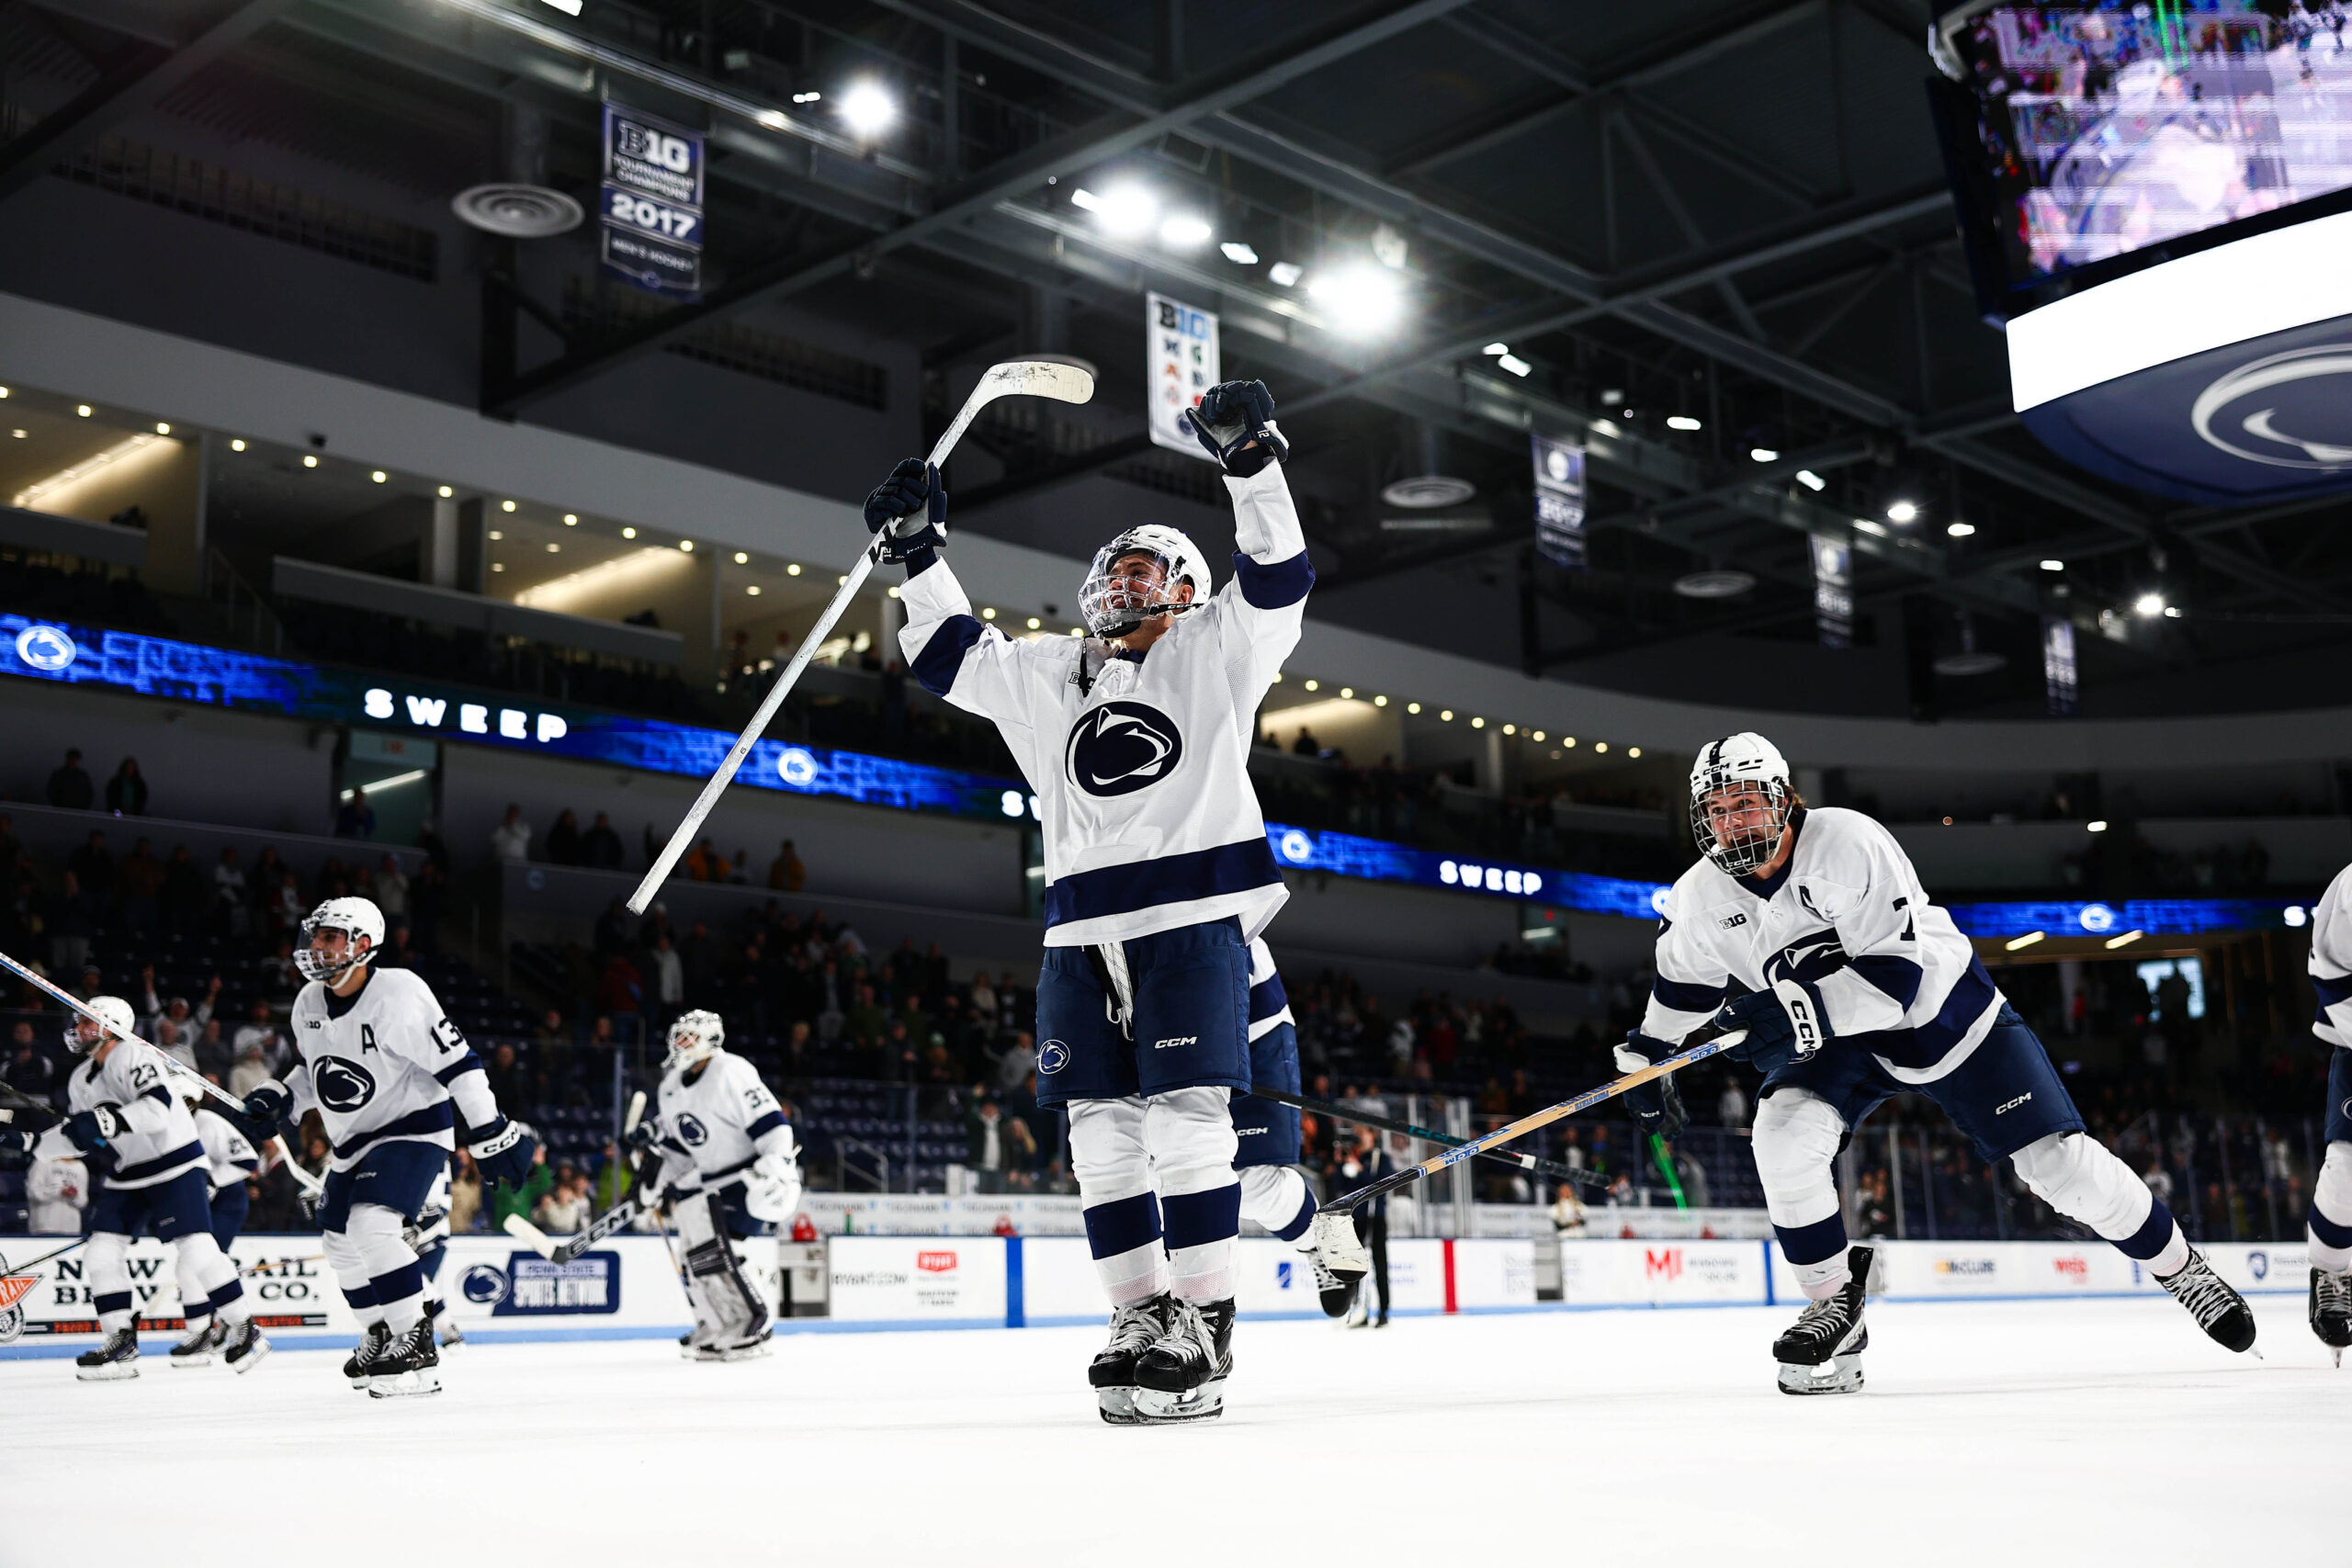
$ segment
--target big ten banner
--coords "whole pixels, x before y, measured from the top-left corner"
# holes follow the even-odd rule
[[[1854,609],[1850,542],[1830,534],[1809,535],[1815,579],[1815,608],[1817,637],[1820,646],[1836,649],[1849,649],[1852,643]]]
[[[1148,418],[1149,436],[1155,444],[1204,459],[1209,456],[1181,415],[1221,379],[1218,316],[1154,292],[1147,296]]]
[[[2052,716],[2075,716],[2078,710],[2078,682],[2075,626],[2067,616],[2044,615],[2042,622],[2042,644],[2047,708]]]
[[[248,1306],[257,1323],[273,1335],[299,1329],[351,1329],[353,1320],[319,1249],[317,1236],[241,1236],[232,1243],[230,1256],[243,1275]],[[22,1336],[96,1335],[99,1328],[85,1251],[74,1251],[27,1270],[0,1269],[0,1301],[14,1294],[14,1303],[0,1308],[0,1344]],[[142,1237],[132,1242],[126,1259],[140,1327],[142,1331],[176,1332],[186,1326],[174,1250],[164,1243]],[[63,1243],[63,1238],[16,1237],[7,1249],[26,1257]]]
[[[1536,542],[1539,555],[1558,567],[1581,570],[1587,563],[1586,538],[1587,494],[1583,447],[1531,432]]]
[[[699,298],[704,232],[705,145],[703,136],[607,103],[604,117],[604,177],[600,213],[600,254],[605,269],[635,285],[673,299],[688,300]]]
[[[1003,1324],[1008,1320],[1007,1243],[997,1237],[902,1237],[848,1235],[829,1238],[831,1315],[837,1320],[916,1324],[981,1321]]]

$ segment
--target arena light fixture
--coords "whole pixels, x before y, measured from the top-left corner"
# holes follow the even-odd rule
[[[1227,260],[1241,265],[1255,265],[1260,258],[1252,247],[1244,242],[1225,242],[1220,246],[1221,252]]]
[[[1421,705],[1419,702],[1415,701],[1407,704],[1407,710],[1409,715],[1418,716],[1421,711]]]
[[[562,521],[565,526],[570,527],[578,525],[579,519],[577,513],[568,513],[563,515]]]
[[[569,16],[576,17],[580,16],[583,8],[583,0],[542,0],[545,4]]]
[[[22,509],[40,510],[37,503],[49,495],[108,468],[161,442],[160,436],[142,433],[125,439],[84,460],[37,481],[14,494],[10,505]]]
[[[504,537],[503,531],[493,529],[489,531],[488,537],[492,542],[502,542]]]
[[[241,453],[246,450],[247,443],[242,438],[233,438],[230,443],[231,450]],[[448,491],[447,487],[443,487],[442,494],[447,495]]]
[[[13,438],[21,440],[28,438],[28,432],[21,427],[16,427],[11,432]]]
[[[1642,749],[1636,746],[1628,749],[1627,753],[1628,759],[1638,760],[1642,755]]]
[[[2129,945],[2138,941],[2147,933],[2143,930],[2134,930],[2108,939],[2103,945],[2108,951],[2114,951]]]
[[[1815,492],[1820,492],[1826,489],[1826,481],[1820,475],[1808,468],[1797,470],[1793,477],[1802,484]]]
[[[852,132],[861,138],[873,138],[887,130],[898,117],[898,107],[888,93],[879,84],[870,81],[861,81],[851,85],[840,100],[839,113]]]
[[[1499,342],[1493,342],[1483,346],[1481,353],[1486,355],[1498,357],[1507,355],[1510,352],[1507,344]]]
[[[791,101],[796,105],[805,105],[822,101],[822,91],[809,90],[792,94]]]
[[[621,536],[626,539],[635,539],[638,535],[637,529],[633,525],[622,527]]]
[[[1385,708],[1388,703],[1387,697],[1384,694],[1375,694],[1372,700],[1375,707]]]
[[[1453,711],[1449,708],[1442,710],[1439,716],[1442,722],[1452,722],[1454,716]]]
[[[797,562],[787,564],[786,570],[787,576],[796,577],[802,575],[802,567]]]
[[[1119,236],[1133,236],[1148,231],[1158,212],[1158,201],[1149,191],[1139,186],[1130,183],[1115,186],[1099,194],[1082,186],[1072,191],[1072,205],[1093,213],[1107,231]]]
[[[897,600],[900,598],[899,589],[895,585],[886,588],[886,595],[888,599]]]
[[[1531,739],[1538,744],[1545,740],[1545,732],[1541,729],[1537,729],[1531,732]]]
[[[1026,629],[1034,631],[1041,629],[1041,620],[1037,617],[1032,616],[1027,618],[1025,624]]]
[[[695,548],[695,543],[690,539],[681,539],[678,544],[678,547],[682,552],[691,554]]]
[[[1887,537],[1887,532],[1884,526],[1871,519],[1856,518],[1853,525],[1858,531],[1877,537]]]
[[[2035,931],[2009,940],[2005,945],[2006,951],[2016,952],[2031,946],[2046,939],[2046,931]]]
[[[1340,694],[1342,699],[1353,699],[1353,689],[1350,686],[1342,686]]]
[[[502,511],[511,513],[517,510],[517,503],[511,499],[502,501],[501,505]]]
[[[319,465],[319,460],[315,455],[306,455],[302,457],[302,466],[308,469],[315,469]]]
[[[1174,214],[1163,221],[1159,231],[1161,243],[1176,249],[1193,249],[1207,243],[1213,236],[1212,227],[1206,220],[1194,214]]]
[[[1596,742],[1593,748],[1596,753],[1605,754],[1609,749],[1607,742]]]
[[[1702,422],[1693,416],[1676,414],[1668,416],[1666,423],[1669,429],[1684,432],[1697,432],[1703,428]]]
[[[1507,736],[1513,736],[1517,733],[1515,724],[1506,723],[1502,728],[1502,733]]]
[[[1311,693],[1319,690],[1319,683],[1316,679],[1310,678],[1304,681],[1304,689]]]
[[[1474,716],[1469,722],[1474,729],[1483,729],[1487,722],[1482,716]]]
[[[2040,563],[2040,569],[2048,572],[2063,572],[2065,569],[2065,562],[2062,559],[2052,558],[2042,559]]]
[[[746,552],[738,551],[733,554],[734,564],[742,565],[748,564],[750,558]]]
[[[92,406],[85,403],[76,405],[77,417],[87,418],[92,417],[93,412]]]
[[[1498,367],[1515,377],[1523,378],[1531,374],[1533,367],[1532,363],[1514,355],[1506,353],[1496,360]]]
[[[445,484],[438,487],[437,491],[438,496],[443,499],[449,499],[454,497],[454,491],[451,486]],[[241,441],[234,444],[238,450],[242,450],[243,445]]]
[[[1973,536],[1977,531],[1973,525],[1964,522],[1955,522],[1948,525],[1947,531],[1948,536],[1954,538],[1964,538]]]
[[[155,434],[162,435],[169,435],[171,432],[171,425],[166,422],[158,422],[155,425]]]
[[[1296,263],[1279,261],[1272,264],[1268,270],[1268,278],[1278,287],[1288,288],[1295,286],[1304,274],[1304,267]]]
[[[10,395],[10,389],[5,386],[0,386],[0,400],[4,400]]]
[[[1898,499],[1889,503],[1885,508],[1885,515],[1888,520],[1899,525],[1908,525],[1917,519],[1919,509],[1916,503],[1906,499]]]
[[[550,540],[545,547],[547,553],[553,554],[560,553],[560,544]]]
[[[981,612],[981,618],[985,621],[992,622],[998,618],[998,611],[993,607],[984,607]]]
[[[371,471],[371,481],[379,484],[388,482],[388,473],[384,470],[377,469]]]
[[[1576,738],[1571,737],[1563,737],[1561,744],[1564,749],[1574,749],[1577,743]]]
[[[1307,285],[1307,294],[1337,315],[1333,329],[1345,336],[1376,335],[1393,326],[1403,310],[1404,294],[1393,272],[1377,265],[1362,264],[1317,274]]]
[[[1748,455],[1752,461],[1761,464],[1778,461],[1781,455],[1778,450],[1759,446],[1751,448]]]
[[[2095,819],[2086,823],[2086,830],[2092,833],[2102,833],[2109,829],[2109,823],[2104,819]]]
[[[2140,596],[2134,601],[2133,608],[2136,613],[2144,617],[2154,617],[2163,614],[2166,607],[2161,593],[2148,592]]]
[[[747,595],[755,597],[761,594],[762,590],[760,584],[752,584],[747,587]]]

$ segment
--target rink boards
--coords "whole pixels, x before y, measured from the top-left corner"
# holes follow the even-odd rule
[[[1559,1300],[1538,1300],[1537,1240],[1396,1238],[1389,1245],[1391,1311],[1409,1315],[1584,1309],[1769,1305],[1799,1298],[1792,1274],[1772,1241],[1576,1239],[1561,1243]],[[1073,1237],[841,1235],[826,1241],[826,1315],[784,1318],[787,1331],[1044,1326],[1100,1321],[1105,1310],[1083,1239]],[[439,1280],[452,1315],[470,1338],[525,1340],[656,1337],[682,1333],[689,1321],[670,1254],[658,1236],[618,1235],[570,1264],[556,1266],[497,1235],[454,1237]],[[1874,1293],[1907,1301],[2109,1298],[2155,1291],[2141,1268],[2102,1244],[1882,1242]],[[254,1314],[279,1346],[348,1344],[356,1329],[311,1236],[241,1236],[232,1250],[241,1268],[266,1265],[246,1281]],[[82,1254],[70,1253],[22,1277],[22,1325],[0,1357],[72,1353],[96,1331]],[[1320,1316],[1311,1275],[1301,1255],[1279,1241],[1248,1237],[1238,1243],[1237,1295],[1244,1314],[1262,1318]],[[2205,1249],[2222,1276],[2246,1292],[2301,1293],[2309,1265],[2301,1244],[2216,1244]],[[130,1254],[142,1330],[169,1334],[182,1327],[169,1251],[143,1238]],[[741,1246],[748,1271],[775,1305],[784,1279],[776,1243],[758,1239]],[[38,1239],[12,1238],[7,1250],[33,1252]]]

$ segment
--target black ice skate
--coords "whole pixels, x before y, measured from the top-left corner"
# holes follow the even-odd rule
[[[270,1342],[260,1332],[257,1325],[249,1319],[226,1327],[223,1333],[216,1336],[216,1342],[221,1347],[224,1362],[241,1375],[251,1371],[271,1351]]]
[[[1835,1296],[1808,1303],[1793,1325],[1774,1341],[1773,1353],[1780,1365],[1778,1385],[1784,1393],[1802,1395],[1851,1393],[1864,1386],[1860,1353],[1869,1345],[1863,1314],[1874,1248],[1855,1246],[1849,1250],[1849,1280]]]
[[[763,1324],[749,1334],[692,1344],[688,1351],[688,1359],[700,1362],[732,1362],[763,1358],[771,1353],[772,1328]]]
[[[1167,1330],[1136,1364],[1135,1416],[1146,1423],[1179,1422],[1213,1418],[1222,1414],[1222,1392],[1232,1367],[1230,1345],[1236,1310],[1233,1299],[1205,1303],[1170,1300]]]
[[[2187,1265],[2171,1276],[2157,1276],[2157,1282],[2183,1304],[2208,1337],[2234,1352],[2253,1350],[2257,1335],[2255,1321],[2245,1299],[2216,1274],[2203,1254],[2191,1246]]]
[[[1134,1404],[1136,1365],[1166,1330],[1170,1299],[1164,1294],[1115,1309],[1110,1320],[1110,1341],[1089,1366],[1089,1382],[1097,1393],[1099,1409],[1104,1422],[1114,1424],[1139,1424]]]
[[[1342,1318],[1347,1315],[1355,1298],[1358,1287],[1342,1281],[1325,1262],[1319,1251],[1310,1251],[1308,1255],[1320,1305],[1328,1318]]]
[[[437,1371],[439,1360],[430,1320],[421,1317],[410,1330],[392,1337],[368,1366],[368,1391],[370,1396],[378,1399],[430,1395],[442,1391]]]
[[[76,1378],[81,1381],[119,1381],[137,1378],[140,1351],[134,1328],[128,1327],[111,1332],[98,1347],[76,1357]]]
[[[219,1319],[208,1318],[198,1326],[189,1329],[183,1339],[169,1351],[167,1364],[175,1368],[197,1368],[209,1365],[218,1342]]]
[[[372,1364],[387,1349],[390,1337],[388,1326],[379,1320],[367,1325],[362,1340],[344,1365],[343,1373],[355,1390],[365,1392],[368,1386]]]
[[[2332,1273],[2313,1266],[2310,1273],[2309,1320],[2313,1332],[2333,1353],[2335,1365],[2340,1368],[2345,1348],[2352,1346],[2352,1272]]]

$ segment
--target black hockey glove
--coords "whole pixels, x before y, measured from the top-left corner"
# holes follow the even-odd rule
[[[1732,1060],[1747,1062],[1768,1078],[1775,1072],[1798,1058],[1793,1027],[1777,995],[1763,990],[1735,998],[1720,1010],[1714,1021],[1722,1030],[1747,1029],[1747,1040],[1725,1053]]]
[[[106,1148],[128,1128],[119,1106],[108,1102],[69,1116],[64,1122],[65,1134],[84,1155],[91,1155]]]
[[[910,574],[927,566],[945,542],[946,497],[936,468],[921,458],[909,458],[897,465],[887,480],[869,494],[864,508],[864,520],[871,534],[884,536],[883,559],[908,564]],[[899,527],[900,522],[922,516],[923,525],[911,531]]]
[[[503,1116],[475,1142],[468,1145],[486,1185],[503,1182],[519,1190],[529,1179],[533,1156],[537,1148],[536,1141],[526,1124]]]
[[[1246,478],[1260,471],[1269,460],[1286,460],[1290,447],[1274,422],[1274,400],[1262,380],[1223,382],[1204,394],[1198,406],[1182,412],[1195,436],[1229,475]]]
[[[292,1100],[290,1093],[281,1082],[272,1079],[258,1086],[245,1097],[242,1129],[249,1139],[259,1145],[279,1135],[280,1124],[292,1118]]]
[[[629,1130],[625,1136],[626,1146],[630,1150],[642,1155],[653,1149],[659,1141],[658,1122],[641,1121],[637,1126]]]
[[[1670,1139],[1679,1134],[1689,1120],[1674,1078],[1669,1075],[1626,1090],[1622,1097],[1645,1133]],[[1670,1043],[1645,1035],[1636,1029],[1616,1051],[1616,1065],[1621,1073],[1631,1073],[1676,1055],[1679,1047]]]

